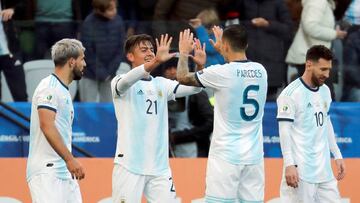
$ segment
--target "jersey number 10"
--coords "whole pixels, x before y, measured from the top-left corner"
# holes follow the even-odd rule
[[[324,121],[324,117],[322,112],[317,112],[314,114],[316,121],[317,127],[322,126]]]

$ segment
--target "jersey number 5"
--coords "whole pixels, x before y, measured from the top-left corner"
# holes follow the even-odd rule
[[[248,104],[254,106],[255,110],[255,112],[251,115],[247,115],[245,111],[245,107],[241,107],[240,110],[240,114],[242,119],[246,121],[250,121],[254,119],[257,115],[259,111],[259,104],[256,99],[250,98],[247,97],[249,96],[248,93],[250,91],[259,91],[259,85],[250,85],[246,87],[243,93],[243,104]]]

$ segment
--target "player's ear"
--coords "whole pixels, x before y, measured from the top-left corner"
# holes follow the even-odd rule
[[[76,63],[76,59],[72,57],[68,60],[68,64],[70,68],[74,67],[75,63]]]
[[[128,61],[133,62],[134,60],[134,55],[131,53],[127,53],[126,56],[128,60]]]
[[[311,60],[306,60],[305,67],[305,69],[310,69],[313,63]]]

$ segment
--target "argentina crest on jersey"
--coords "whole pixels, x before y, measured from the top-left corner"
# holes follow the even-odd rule
[[[158,97],[162,98],[163,96],[163,94],[161,90],[158,90]]]
[[[280,114],[285,115],[290,115],[292,111],[291,107],[289,106],[291,105],[286,104],[282,104],[284,105],[280,106],[279,111]]]
[[[54,98],[52,94],[53,93],[50,93],[46,95],[43,95],[43,98],[40,99],[40,103],[50,105],[53,103],[53,98]]]

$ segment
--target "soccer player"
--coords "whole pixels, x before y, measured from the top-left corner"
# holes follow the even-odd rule
[[[50,202],[57,203],[62,203],[67,202],[78,203],[82,202],[79,186],[76,180],[82,180],[85,176],[85,172],[82,166],[73,156],[71,152],[72,128],[72,124],[74,117],[74,111],[71,97],[68,87],[73,80],[80,80],[83,74],[85,64],[84,57],[84,48],[79,40],[71,39],[64,39],[55,43],[52,47],[51,52],[52,58],[55,64],[55,69],[54,73],[45,78],[40,82],[35,91],[32,100],[30,131],[30,143],[29,154],[27,164],[27,179],[33,202],[40,203],[46,203]]]
[[[177,97],[181,97],[200,92],[202,88],[197,88],[179,85],[177,81],[166,79],[162,77],[153,77],[148,74],[162,63],[175,56],[175,54],[170,54],[169,49],[172,39],[167,35],[161,35],[160,40],[156,39],[157,52],[154,55],[154,44],[152,38],[148,35],[143,34],[139,35],[134,35],[128,38],[125,43],[125,51],[127,59],[131,62],[132,70],[125,74],[116,76],[112,81],[111,85],[116,116],[118,123],[118,137],[113,174],[112,191],[113,201],[117,203],[122,202],[127,202],[136,203],[141,202],[141,198],[143,193],[149,202],[164,203],[170,203],[174,201],[176,196],[169,164],[168,152],[169,148],[168,144],[169,140],[168,135],[168,100],[173,100]]]
[[[245,29],[239,25],[228,26],[224,31],[219,27],[215,26],[213,29],[217,42],[211,41],[216,50],[223,56],[227,63],[223,65],[214,65],[195,73],[189,73],[188,66],[188,55],[192,51],[193,41],[193,37],[189,30],[180,33],[179,47],[180,55],[177,73],[177,78],[180,83],[190,85],[209,88],[214,91],[215,104],[214,109],[214,129],[210,149],[207,168],[206,181],[206,202],[263,202],[264,198],[264,176],[263,143],[262,121],[267,91],[267,73],[265,69],[261,64],[247,60],[245,52],[247,45],[247,35]]]
[[[306,58],[305,71],[302,76],[291,83],[285,88],[277,99],[278,111],[277,119],[279,122],[280,143],[284,161],[284,173],[280,190],[280,194],[282,202],[304,202],[309,203],[322,202],[326,203],[337,202],[341,202],[336,179],[339,180],[343,179],[345,175],[345,165],[338,147],[335,140],[335,137],[329,114],[329,110],[331,102],[331,96],[329,88],[324,83],[329,76],[332,65],[333,56],[331,51],[323,45],[317,45],[312,47],[307,51]],[[334,156],[338,172],[335,180],[331,167],[330,150]]]

